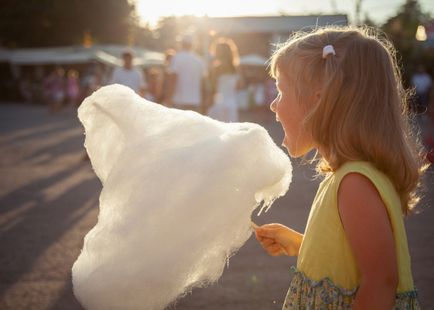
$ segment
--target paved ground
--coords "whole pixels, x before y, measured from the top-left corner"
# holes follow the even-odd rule
[[[98,195],[101,188],[87,161],[83,161],[83,132],[72,110],[66,110],[51,116],[43,107],[33,106],[0,104],[0,309],[82,309],[72,294],[70,269],[81,249],[83,237],[96,222],[98,211]],[[204,289],[195,289],[174,307],[178,310],[211,309],[250,310],[280,309],[290,278],[289,267],[296,262],[293,258],[273,258],[266,255],[252,237],[243,248],[231,260],[220,281],[216,284]],[[434,172],[431,168],[424,182],[427,190],[421,206],[421,213],[410,217],[406,223],[413,264],[414,277],[424,309],[434,309]],[[273,221],[279,221],[300,230],[304,229],[307,216],[318,182],[312,179],[312,171],[309,166],[301,166],[294,161],[294,178],[288,194],[277,202],[266,215],[254,219],[258,224]],[[243,114],[244,119],[258,122],[265,126],[280,145],[282,133],[270,114],[256,113]]]

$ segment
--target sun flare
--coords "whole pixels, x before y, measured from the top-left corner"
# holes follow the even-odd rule
[[[223,16],[260,15],[273,14],[274,10],[272,8],[259,4],[259,2],[254,2],[255,5],[246,6],[246,0],[231,0],[209,1],[188,0],[172,1],[159,1],[152,4],[152,9],[150,9],[149,2],[142,0],[137,0],[137,8],[139,16],[144,20],[151,25],[155,25],[162,16],[180,16],[184,15],[203,16],[209,16],[214,17]]]
[[[292,0],[220,0],[216,1],[202,0],[159,0],[155,1],[147,0],[132,0],[136,3],[137,12],[143,23],[155,26],[160,18],[164,16],[180,16],[185,15],[219,17],[234,16],[277,15],[287,15],[326,14],[347,14],[351,21],[355,10],[354,1],[342,0],[332,0],[326,1],[314,0],[307,2],[303,2]],[[367,14],[372,19],[381,23],[394,14],[397,8],[404,2],[400,0],[364,0],[361,8],[362,14]],[[432,0],[419,0],[421,5],[425,10],[434,12],[434,6]]]

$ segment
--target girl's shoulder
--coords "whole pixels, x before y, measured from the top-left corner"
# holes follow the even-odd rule
[[[357,173],[362,175],[369,179],[375,186],[379,183],[384,183],[384,182],[392,184],[388,176],[380,170],[374,166],[371,162],[365,161],[348,161],[343,164],[333,173],[333,177],[339,182],[348,174],[353,173]]]
[[[333,180],[332,182],[335,194],[336,194],[345,176],[355,173],[362,175],[371,182],[378,192],[383,201],[388,208],[397,209],[393,212],[397,212],[401,213],[401,203],[399,195],[391,180],[386,174],[369,162],[365,161],[348,161],[339,167],[332,175]]]

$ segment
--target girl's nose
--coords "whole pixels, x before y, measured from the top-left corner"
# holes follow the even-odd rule
[[[277,102],[276,98],[275,101],[274,99],[270,105],[270,107],[271,111],[276,112],[276,100]]]

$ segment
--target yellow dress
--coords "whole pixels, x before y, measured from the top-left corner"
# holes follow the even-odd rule
[[[337,205],[337,193],[341,180],[346,174],[354,172],[364,175],[375,185],[387,209],[394,235],[399,277],[399,282],[396,296],[395,309],[420,309],[413,283],[410,260],[399,196],[389,178],[368,162],[347,162],[336,171],[325,178],[320,185],[311,209],[293,278],[284,303],[283,309],[350,309],[358,288],[361,276],[341,222]]]

